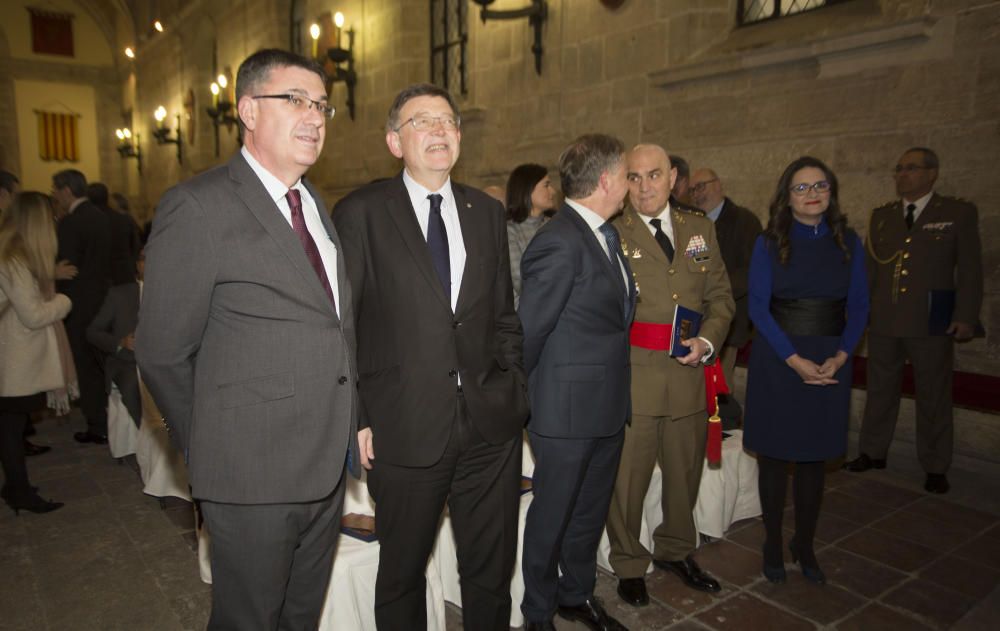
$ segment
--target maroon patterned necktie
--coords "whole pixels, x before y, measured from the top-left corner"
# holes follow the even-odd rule
[[[307,257],[315,272],[319,278],[328,297],[336,311],[336,301],[320,254],[317,246],[306,226],[302,210],[301,196],[299,191],[291,188],[285,196],[291,212],[292,227],[299,239]]]

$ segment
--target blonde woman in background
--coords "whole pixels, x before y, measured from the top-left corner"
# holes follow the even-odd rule
[[[44,407],[47,401],[60,412],[68,411],[68,399],[76,389],[72,362],[61,321],[71,309],[70,298],[54,292],[55,276],[70,277],[76,272],[73,267],[64,263],[54,264],[57,248],[53,211],[46,195],[36,192],[24,192],[18,194],[0,219],[0,347],[3,351],[0,355],[0,454],[5,480],[0,496],[16,514],[21,510],[37,513],[52,512],[64,504],[43,499],[29,482],[25,461],[23,431],[31,413]]]

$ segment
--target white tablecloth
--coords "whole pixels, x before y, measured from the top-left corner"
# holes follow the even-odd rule
[[[140,379],[140,390],[143,408],[143,418],[136,442],[135,453],[144,487],[144,493],[156,497],[174,496],[191,502],[187,468],[182,455],[171,441],[161,415],[144,383]]]
[[[136,452],[136,444],[138,436],[138,430],[135,423],[123,403],[117,386],[113,386],[108,398],[107,412],[108,416],[108,445],[113,458],[122,458]]]

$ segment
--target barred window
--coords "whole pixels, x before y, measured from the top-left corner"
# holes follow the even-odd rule
[[[467,94],[467,82],[466,49],[468,41],[468,0],[430,0],[431,26],[431,82],[449,91]]]
[[[737,4],[737,18],[740,25],[747,25],[788,16],[843,2],[848,0],[739,0]]]

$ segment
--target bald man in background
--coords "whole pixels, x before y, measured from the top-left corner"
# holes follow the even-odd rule
[[[720,250],[729,278],[736,309],[720,357],[725,378],[728,384],[733,384],[733,374],[738,351],[751,338],[752,326],[748,314],[748,276],[751,256],[756,238],[762,230],[761,221],[753,212],[736,204],[725,195],[723,183],[716,172],[709,168],[699,168],[691,174],[689,190],[693,205],[703,211],[708,218],[714,222]]]

